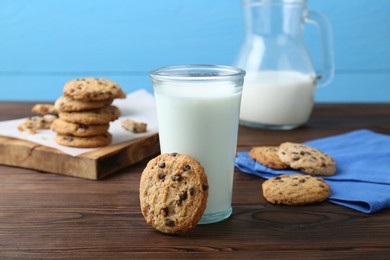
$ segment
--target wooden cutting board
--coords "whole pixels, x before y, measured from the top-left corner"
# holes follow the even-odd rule
[[[146,158],[159,153],[159,145],[158,134],[151,135],[101,148],[75,157],[64,153],[56,149],[23,140],[2,136],[0,136],[0,164],[27,168],[52,173],[94,180],[98,180],[108,176],[119,170],[142,160]]]

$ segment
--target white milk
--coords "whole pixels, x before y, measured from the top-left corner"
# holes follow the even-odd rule
[[[314,101],[314,94],[316,82],[311,76],[297,72],[289,71],[266,71],[262,72],[257,72],[247,73],[245,80],[242,96],[240,119],[247,122],[258,123],[268,125],[299,125],[303,124],[309,119]]]
[[[164,90],[168,90],[161,94],[160,90],[155,91],[155,96],[157,107],[161,153],[168,153],[175,152],[188,154],[199,161],[203,166],[208,177],[209,187],[209,195],[206,210],[204,214],[210,214],[217,213],[231,209],[231,202],[234,167],[234,162],[236,151],[239,112],[241,93],[233,93],[223,88],[219,93],[207,86],[202,86],[193,92],[186,92],[185,88],[173,86],[168,87],[164,86]]]

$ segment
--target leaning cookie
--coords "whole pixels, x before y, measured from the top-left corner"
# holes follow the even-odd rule
[[[72,98],[73,99],[85,101],[98,101],[110,99],[120,98],[124,98],[127,96],[123,91],[118,84],[110,80],[101,78],[82,78],[80,79],[70,80],[65,84],[64,89],[64,95]]]
[[[324,201],[330,194],[330,188],[328,184],[322,178],[301,174],[297,174],[287,175],[288,174],[274,177],[266,181],[262,184],[263,195],[265,199],[269,202],[274,204],[295,205],[311,204],[312,203]]]
[[[336,164],[333,158],[319,150],[309,146],[297,143],[286,142],[281,144],[279,148],[278,154],[281,160],[292,168],[309,174],[318,175],[334,175],[336,172]]]
[[[113,100],[114,99],[110,99],[99,101],[83,101],[72,99],[71,97],[67,96],[62,96],[56,100],[54,105],[56,110],[60,112],[70,112],[81,111],[90,110],[103,107],[112,104]]]
[[[71,147],[82,148],[93,148],[98,147],[105,146],[110,144],[112,140],[112,136],[110,133],[106,133],[100,135],[88,137],[80,137],[65,135],[61,135],[57,134],[55,138],[55,140],[58,144]]]
[[[278,155],[278,147],[272,146],[260,146],[258,147],[254,147],[250,150],[249,154],[251,158],[255,160],[259,163],[267,167],[274,169],[287,169],[288,165],[281,161]]]
[[[61,119],[56,119],[51,125],[51,130],[52,130],[58,134],[63,135],[69,135],[81,137],[94,136],[106,133],[107,132],[109,128],[109,124],[100,124],[90,125],[68,122]]]
[[[170,154],[163,154],[151,160],[147,165],[142,174],[140,182],[140,204],[142,213],[147,223],[151,225],[160,232],[172,234],[187,231],[195,227],[199,221],[205,210],[208,196],[208,185],[206,173],[200,163],[189,156],[183,154],[174,153]]]
[[[65,121],[82,124],[106,124],[119,118],[120,114],[120,112],[118,108],[114,106],[108,106],[92,110],[76,112],[60,112],[59,114],[59,118]]]

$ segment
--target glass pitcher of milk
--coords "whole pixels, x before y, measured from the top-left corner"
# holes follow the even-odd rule
[[[306,0],[242,0],[246,33],[244,42],[235,65],[247,71],[242,96],[240,118],[240,124],[252,127],[259,128],[285,130],[293,129],[302,125],[308,121],[313,107],[315,90],[317,86],[324,86],[331,82],[334,74],[334,66],[331,27],[326,18],[319,13],[307,10]],[[304,43],[304,36],[303,27],[304,23],[309,23],[318,27],[321,33],[322,67],[320,72],[316,73],[312,62]]]

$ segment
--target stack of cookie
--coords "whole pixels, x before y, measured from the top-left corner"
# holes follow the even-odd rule
[[[330,195],[330,187],[323,178],[312,176],[308,176],[310,175],[324,175],[328,176],[336,174],[336,164],[332,157],[319,150],[309,146],[297,143],[286,142],[276,146],[261,146],[252,148],[249,153],[250,157],[259,163],[269,168],[278,170],[291,169],[295,169],[309,175],[297,174],[286,174],[274,177],[266,181],[262,185],[264,198],[268,201],[275,204],[298,205],[306,204],[323,201]]]
[[[126,98],[125,94],[118,84],[107,79],[89,78],[80,78],[82,79],[71,80],[64,85],[63,94],[55,103],[55,108],[58,112],[59,118],[52,122],[51,129],[57,133],[55,140],[58,144],[73,147],[88,148],[104,146],[110,144],[112,140],[112,136],[109,132],[109,123],[119,118],[120,112],[118,108],[111,105],[115,98]]]

